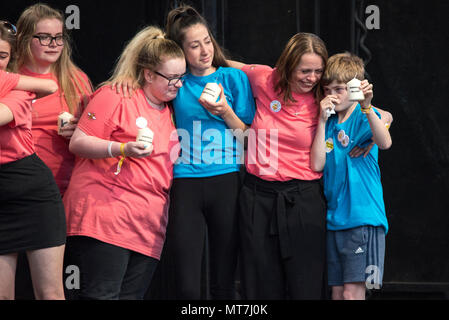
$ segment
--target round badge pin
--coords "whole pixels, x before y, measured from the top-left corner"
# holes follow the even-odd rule
[[[338,134],[338,141],[341,142],[342,142],[344,138],[346,135],[345,131],[344,130],[340,130]]]
[[[136,120],[136,126],[141,129],[146,128],[148,124],[148,121],[143,117],[138,117]]]
[[[343,139],[343,141],[341,141],[342,145],[342,146],[346,148],[349,144],[350,139],[349,138],[346,134]]]
[[[278,112],[281,110],[282,106],[280,102],[276,100],[275,100],[270,103],[270,107],[272,111],[277,113]]]
[[[328,138],[326,141],[326,153],[330,153],[333,149],[334,147],[333,140],[332,138]]]

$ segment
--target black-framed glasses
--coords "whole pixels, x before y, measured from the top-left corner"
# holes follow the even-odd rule
[[[15,36],[17,34],[17,30],[16,26],[9,22],[1,19],[0,24],[1,25],[8,30],[11,34]]]
[[[63,46],[64,44],[65,37],[62,35],[54,36],[54,37],[50,35],[34,35],[33,38],[35,38],[39,39],[39,41],[40,45],[45,46],[49,46],[54,40],[56,44],[58,46]]]
[[[186,74],[184,74],[178,77],[168,77],[156,71],[152,71],[156,74],[168,80],[168,85],[170,86],[174,86],[178,84],[180,81],[182,85],[183,84],[185,77]]]

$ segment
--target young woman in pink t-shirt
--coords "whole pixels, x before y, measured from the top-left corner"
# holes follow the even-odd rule
[[[17,37],[17,56],[16,69],[21,74],[42,79],[51,79],[57,82],[59,86],[59,90],[53,94],[33,101],[33,137],[37,153],[52,171],[62,196],[67,188],[73,168],[75,157],[69,150],[68,145],[79,118],[92,92],[91,84],[88,78],[72,61],[70,42],[65,25],[65,19],[63,13],[44,4],[39,3],[26,8],[18,19],[17,26],[18,30]],[[74,116],[70,123],[64,127],[58,132],[57,117],[63,112],[68,112]]]
[[[137,34],[124,50],[112,78],[97,91],[82,116],[70,143],[70,150],[78,157],[69,186],[64,197],[64,203],[67,213],[68,243],[79,258],[77,263],[82,273],[80,293],[80,299],[143,299],[162,251],[168,218],[169,192],[173,178],[173,166],[179,154],[179,143],[173,121],[171,108],[167,103],[175,98],[183,82],[186,65],[183,51],[173,41],[166,39],[160,28],[148,27]],[[129,78],[138,83],[139,88],[131,98],[126,98],[112,90],[109,83],[120,78]],[[150,130],[143,142],[136,142],[140,130]]]
[[[25,251],[29,262],[35,295],[36,299],[63,299],[62,271],[64,247],[66,237],[65,216],[60,194],[50,170],[36,155],[31,132],[31,101],[35,98],[35,94],[19,90],[9,91],[13,89],[19,89],[37,91],[42,95],[49,94],[57,90],[56,82],[48,80],[34,79],[4,72],[14,55],[15,35],[15,26],[0,20],[0,204],[0,299],[15,299],[15,277],[18,252]]]

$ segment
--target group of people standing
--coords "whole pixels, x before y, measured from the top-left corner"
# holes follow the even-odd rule
[[[327,111],[335,108],[339,120],[344,111],[347,119],[355,111],[367,114],[363,138],[342,151],[346,164],[339,159],[340,170],[368,158],[370,168],[378,173],[376,146],[370,140],[387,150],[389,132],[383,124],[392,122],[390,114],[379,109],[380,118],[371,112],[372,86],[364,82],[365,101],[349,105],[343,96],[322,90],[321,80],[326,71],[328,55],[324,42],[314,34],[298,33],[289,40],[275,67],[244,64],[227,58],[213,36],[205,19],[192,6],[182,5],[168,12],[165,32],[155,25],[144,28],[127,43],[111,77],[94,92],[88,78],[71,60],[69,41],[61,12],[41,3],[25,9],[17,23],[17,28],[5,21],[0,23],[0,63],[4,46],[9,48],[6,64],[0,64],[0,80],[0,273],[0,299],[13,299],[17,252],[27,252],[35,295],[38,299],[64,299],[63,272],[64,256],[80,268],[81,284],[78,297],[82,299],[143,299],[164,249],[170,255],[175,282],[175,299],[200,299],[202,259],[206,238],[209,252],[210,294],[213,299],[234,299],[236,267],[239,262],[242,299],[322,299],[327,297],[327,214],[328,201],[347,193],[342,186],[332,194],[322,177],[327,168]],[[368,234],[384,235],[387,230],[379,175],[372,175],[366,193],[377,187],[374,197],[379,218],[352,224],[350,229],[370,225],[379,229]],[[365,281],[360,278],[333,282],[333,298],[347,298],[337,292],[354,289],[342,284]],[[203,90],[207,83],[217,83],[221,93],[215,101],[201,98]],[[73,115],[70,123],[58,131],[56,118],[64,111]],[[135,141],[141,129],[150,129],[151,138],[148,142]],[[331,75],[325,85],[343,81]],[[346,220],[333,230],[346,230]],[[365,152],[365,157],[352,158],[349,153],[353,154]],[[375,256],[383,261],[382,252],[376,252]]]

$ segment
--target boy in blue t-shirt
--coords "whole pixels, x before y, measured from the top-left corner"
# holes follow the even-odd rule
[[[327,238],[328,282],[332,289],[333,300],[348,299],[365,299],[365,288],[379,288],[382,282],[385,247],[385,235],[388,230],[378,161],[378,148],[383,150],[391,147],[392,141],[386,125],[380,118],[379,112],[372,107],[373,85],[363,79],[364,71],[363,61],[359,57],[346,53],[333,55],[328,61],[322,80],[325,97],[320,103],[321,111],[315,139],[312,147],[311,166],[316,171],[323,171],[324,191],[328,203],[327,218]],[[361,81],[360,88],[366,98],[362,101],[350,101],[346,83],[355,77]],[[354,146],[364,146],[372,142],[376,143],[367,156],[354,158],[349,155]],[[335,115],[330,116],[330,110],[336,111]]]

